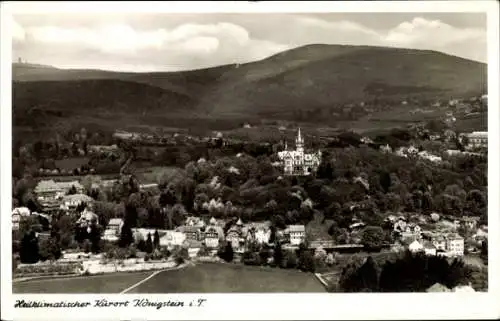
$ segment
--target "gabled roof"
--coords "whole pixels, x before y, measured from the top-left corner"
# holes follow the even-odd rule
[[[303,225],[289,225],[287,228],[288,231],[291,232],[305,232],[305,226]]]
[[[436,248],[432,242],[428,241],[424,241],[423,243],[423,247],[426,249],[436,249]]]
[[[197,233],[199,231],[199,227],[186,225],[182,225],[184,226],[180,226],[177,228],[179,232],[188,233]]]
[[[124,222],[122,218],[113,218],[109,220],[108,225],[108,226],[111,225],[119,225],[123,223]]]

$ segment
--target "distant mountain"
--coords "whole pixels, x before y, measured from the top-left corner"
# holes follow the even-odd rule
[[[487,68],[485,64],[432,51],[363,46],[323,45],[308,45],[283,52],[260,61],[242,64],[234,64],[205,69],[177,72],[139,73],[127,73],[93,70],[67,70],[44,66],[21,64],[13,64],[14,96],[14,109],[25,110],[35,108],[65,110],[75,106],[79,109],[73,113],[87,113],[93,110],[105,110],[132,114],[147,111],[166,113],[170,111],[193,111],[216,117],[222,116],[239,115],[285,118],[296,111],[309,111],[340,108],[344,104],[368,101],[379,98],[401,100],[411,97],[422,99],[450,98],[466,95],[479,95],[486,92]]]

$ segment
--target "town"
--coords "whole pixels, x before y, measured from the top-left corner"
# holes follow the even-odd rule
[[[193,262],[222,262],[312,272],[329,291],[350,290],[348,271],[356,258],[358,268],[377,261],[384,275],[386,258],[410,255],[454,262],[472,262],[476,269],[468,275],[466,284],[483,291],[486,287],[485,266],[487,262],[487,132],[457,132],[454,113],[484,110],[487,96],[462,100],[453,99],[444,104],[450,111],[440,119],[417,123],[368,136],[346,131],[325,137],[310,128],[287,124],[242,124],[241,130],[262,133],[261,140],[236,138],[232,132],[214,132],[209,136],[200,137],[187,133],[148,133],[119,130],[112,132],[92,132],[84,128],[73,130],[49,142],[15,143],[13,154],[13,203],[12,220],[14,277],[24,278],[36,275],[92,274],[180,267]]]

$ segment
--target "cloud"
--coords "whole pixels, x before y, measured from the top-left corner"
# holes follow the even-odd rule
[[[135,29],[126,24],[102,24],[98,26],[65,28],[54,26],[35,26],[26,29],[28,38],[33,42],[33,46],[51,46],[67,52],[75,49],[95,51],[107,55],[115,55],[115,59],[156,55],[153,59],[157,59],[159,64],[178,66],[186,64],[185,68],[200,68],[236,62],[246,62],[261,59],[284,50],[289,47],[269,41],[256,39],[251,39],[247,30],[239,25],[228,23],[200,24],[186,23],[171,29],[165,29],[161,28],[152,30]]]
[[[417,17],[396,21],[392,28],[377,29],[363,24],[363,19],[353,19],[326,20],[317,16],[301,14],[273,15],[192,15],[187,17],[174,15],[164,23],[164,17],[133,19],[112,19],[96,18],[94,22],[90,19],[65,19],[64,23],[50,17],[31,19],[27,17],[16,17],[24,26],[12,20],[14,40],[14,54],[31,62],[61,66],[97,66],[104,69],[125,70],[129,67],[131,71],[194,69],[232,63],[241,63],[259,60],[288,49],[313,43],[387,46],[440,51],[471,59],[486,61],[486,32],[484,28],[467,26],[459,27],[445,23],[440,20]]]
[[[476,60],[486,61],[486,39],[487,35],[485,29],[468,27],[458,28],[438,20],[429,20],[418,16],[409,21],[403,22],[388,30],[377,30],[368,28],[359,23],[348,21],[326,21],[318,18],[304,17],[297,17],[295,22],[305,28],[311,27],[316,29],[316,35],[325,39],[322,43],[333,44],[356,44],[398,47],[427,50],[435,50]]]
[[[389,31],[383,38],[386,43],[404,46],[423,47],[434,47],[439,48],[458,43],[475,42],[486,42],[486,34],[485,30],[478,28],[465,28],[459,29],[438,20],[428,20],[418,17],[409,22],[404,22]]]

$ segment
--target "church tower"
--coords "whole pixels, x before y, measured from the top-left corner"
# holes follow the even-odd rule
[[[304,141],[301,135],[301,132],[299,127],[298,132],[296,139],[296,151],[302,153],[304,152]]]

